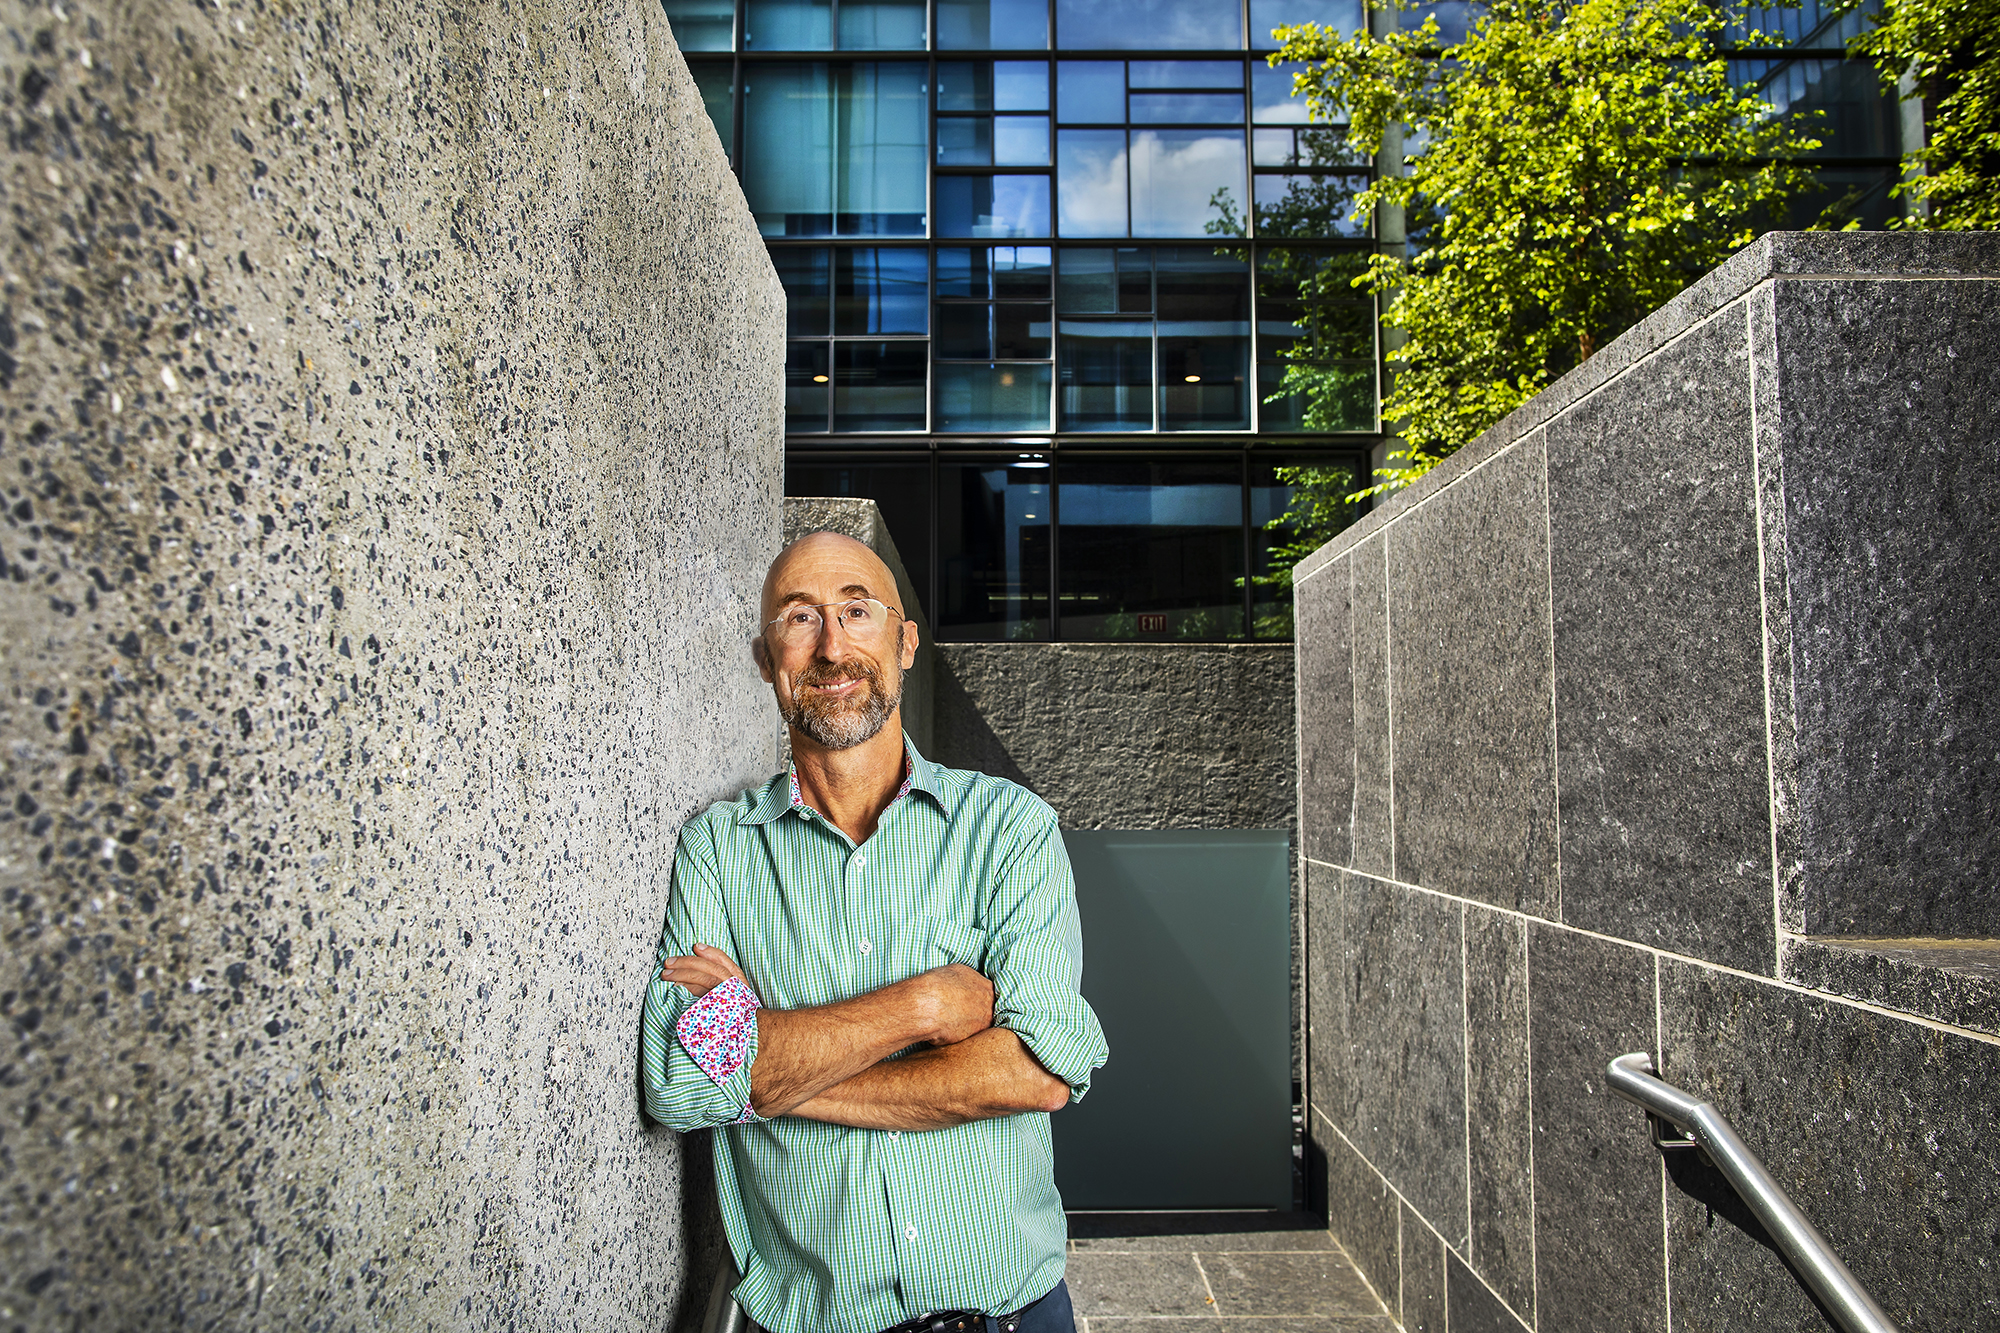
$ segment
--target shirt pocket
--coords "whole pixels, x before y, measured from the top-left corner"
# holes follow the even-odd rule
[[[934,921],[931,925],[931,967],[940,967],[952,963],[959,963],[983,972],[989,939],[986,931],[946,921]]]

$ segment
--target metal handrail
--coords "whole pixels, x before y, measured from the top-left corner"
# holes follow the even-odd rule
[[[1899,1329],[1865,1291],[1830,1246],[1714,1106],[1658,1079],[1649,1053],[1637,1052],[1614,1059],[1607,1068],[1612,1091],[1646,1110],[1651,1118],[1668,1122],[1690,1137],[1678,1141],[1654,1131],[1655,1140],[1662,1148],[1699,1148],[1725,1177],[1769,1233],[1777,1247],[1828,1314],[1847,1333],[1900,1333]]]
[[[747,1333],[751,1326],[745,1313],[733,1298],[733,1289],[741,1279],[735,1267],[732,1254],[725,1244],[699,1333]]]

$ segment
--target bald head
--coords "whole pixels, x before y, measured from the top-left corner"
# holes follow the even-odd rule
[[[869,546],[843,534],[824,531],[805,535],[782,550],[769,568],[762,589],[761,623],[768,623],[786,604],[797,602],[815,605],[848,598],[872,597],[902,612],[894,575]]]

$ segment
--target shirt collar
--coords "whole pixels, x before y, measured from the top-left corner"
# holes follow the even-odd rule
[[[739,817],[739,825],[759,825],[768,823],[793,810],[810,811],[800,795],[795,764],[788,761],[786,770],[772,778],[759,793],[751,809]],[[905,732],[905,777],[891,803],[914,791],[922,792],[931,798],[948,817],[953,811],[937,775],[938,766],[924,759]]]

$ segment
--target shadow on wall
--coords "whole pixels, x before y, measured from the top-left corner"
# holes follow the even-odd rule
[[[1014,759],[981,710],[981,701],[968,687],[949,657],[941,656],[934,686],[939,733],[947,738],[948,754],[938,756],[940,762],[1005,778],[1033,790],[1029,777]]]

